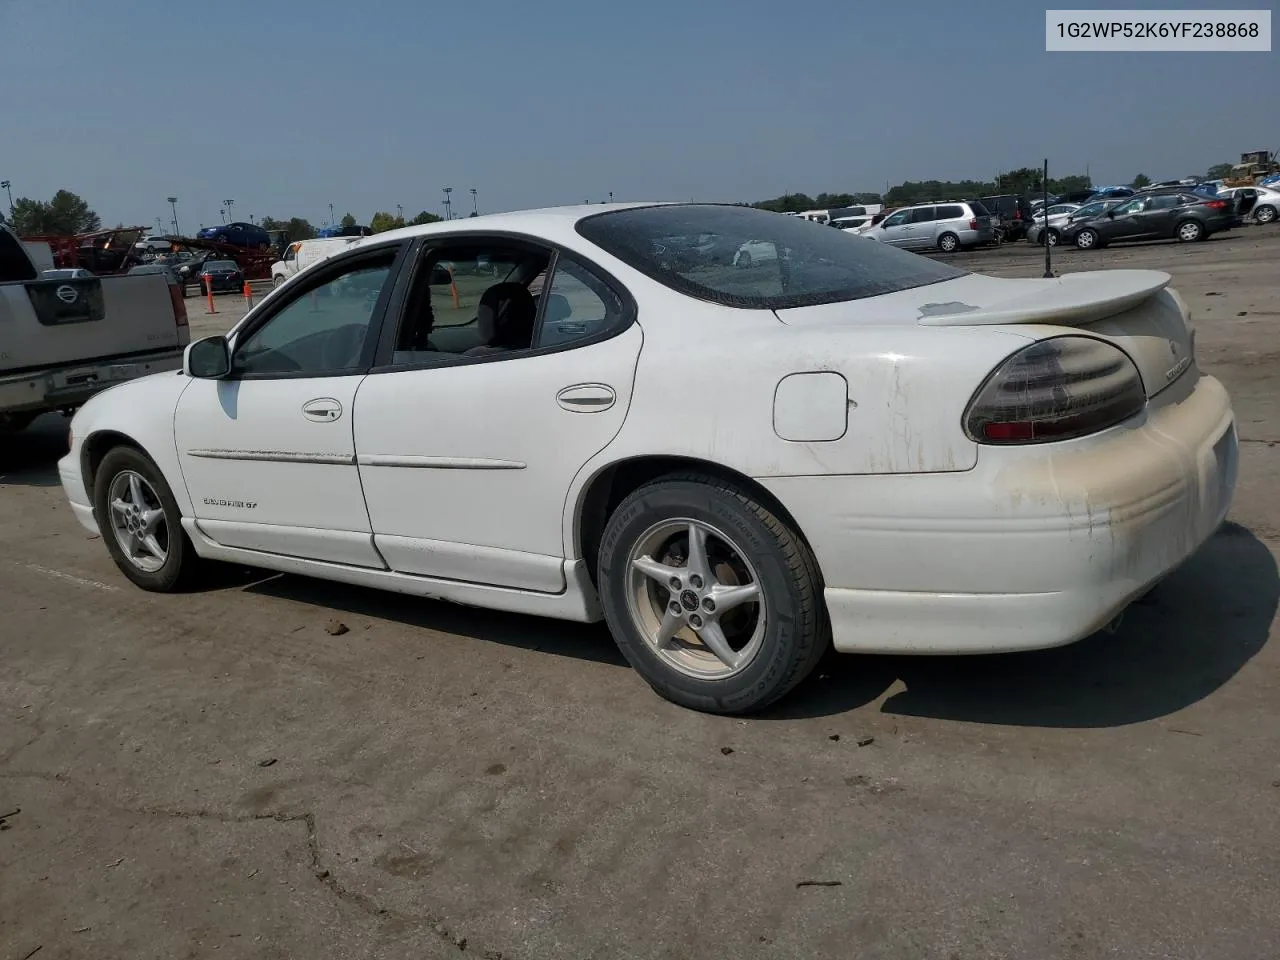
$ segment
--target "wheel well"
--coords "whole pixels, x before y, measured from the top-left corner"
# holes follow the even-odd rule
[[[82,475],[90,503],[94,503],[94,483],[99,465],[111,449],[120,446],[126,446],[137,450],[145,456],[146,452],[137,442],[125,434],[109,430],[94,432],[82,442],[81,459]]]
[[[592,583],[597,586],[597,557],[603,531],[610,515],[625,498],[638,488],[664,475],[676,473],[695,473],[731,483],[750,495],[781,519],[803,540],[805,535],[787,509],[765,488],[756,481],[730,468],[694,458],[671,456],[652,456],[625,460],[605,468],[590,481],[579,500],[576,533],[579,555],[585,560]]]

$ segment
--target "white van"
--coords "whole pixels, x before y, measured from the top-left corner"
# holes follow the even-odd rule
[[[273,286],[279,286],[295,274],[328,257],[340,252],[362,237],[339,237],[296,241],[290,244],[286,250],[283,259],[274,263],[271,270]]]

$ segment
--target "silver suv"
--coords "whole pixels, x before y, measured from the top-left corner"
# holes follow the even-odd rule
[[[918,250],[935,248],[947,252],[990,243],[994,238],[991,215],[979,201],[951,201],[953,202],[924,204],[899,209],[886,218],[877,226],[865,231],[860,235],[907,249]]]

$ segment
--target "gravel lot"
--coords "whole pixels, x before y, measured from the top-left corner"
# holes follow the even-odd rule
[[[53,465],[65,448],[65,422],[49,417],[0,452],[0,653],[0,815],[19,808],[0,833],[0,960],[67,957],[262,958],[588,957],[691,958],[1261,958],[1280,952],[1280,652],[1271,644],[1280,589],[1279,228],[1258,226],[1192,246],[1156,244],[1092,252],[1054,251],[1059,272],[1110,266],[1166,268],[1196,315],[1200,363],[1231,389],[1243,441],[1240,482],[1231,521],[1197,556],[1128,616],[1118,633],[1043,653],[965,659],[835,658],[769,716],[745,721],[700,716],[659,701],[623,663],[604,630],[490,613],[283,576],[228,569],[209,590],[182,596],[152,596],[132,588],[66,509]],[[1039,276],[1043,252],[1018,244],[950,259],[1003,276]],[[189,301],[195,336],[230,325],[242,312],[223,296],[216,319]]]

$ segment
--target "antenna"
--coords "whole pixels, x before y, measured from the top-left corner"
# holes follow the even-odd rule
[[[1053,278],[1051,263],[1051,253],[1052,245],[1049,241],[1048,226],[1049,195],[1048,184],[1048,161],[1046,157],[1043,164],[1042,179],[1043,213],[1045,219],[1045,228],[1042,239],[1045,247],[1045,267],[1044,278]]]

